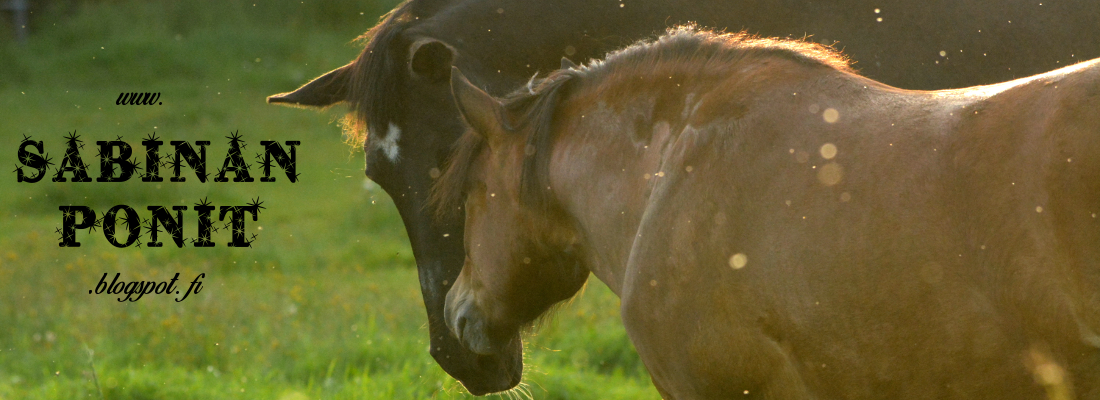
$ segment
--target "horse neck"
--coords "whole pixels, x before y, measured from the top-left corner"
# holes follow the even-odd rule
[[[608,140],[612,135],[604,135],[604,139],[585,143],[580,142],[564,144],[553,154],[551,162],[551,182],[555,199],[574,222],[575,229],[579,231],[588,269],[615,292],[619,294],[626,262],[649,190],[642,180],[643,171],[653,172],[656,152],[639,153],[633,144],[617,140]],[[641,154],[646,160],[636,159]],[[589,119],[597,115],[585,115]]]
[[[728,77],[691,75],[662,69],[644,78],[604,76],[603,80],[619,80],[595,85],[583,84],[560,102],[555,123],[555,137],[550,163],[550,179],[554,199],[573,220],[584,245],[589,270],[615,292],[619,293],[631,248],[654,185],[666,177],[661,167],[671,145],[682,131],[696,119],[700,100]]]

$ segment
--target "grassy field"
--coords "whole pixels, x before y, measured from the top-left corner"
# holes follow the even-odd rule
[[[362,153],[344,144],[337,123],[341,111],[313,112],[265,105],[264,96],[288,90],[355,57],[360,47],[350,41],[369,27],[395,2],[312,1],[264,2],[204,1],[168,2],[109,1],[55,2],[32,13],[32,34],[27,46],[14,45],[7,25],[0,34],[0,159],[7,175],[0,184],[0,399],[143,399],[407,399],[471,397],[433,362],[427,351],[427,330],[413,261],[401,222],[388,197],[362,177]],[[249,145],[246,155],[250,160],[262,140],[298,140],[299,182],[201,183],[190,177],[185,183],[144,183],[135,178],[123,183],[16,183],[17,148],[24,135],[44,141],[46,150],[59,164],[69,132],[77,132],[88,146],[81,154],[93,178],[99,174],[94,141],[122,138],[141,152],[140,140],[153,132],[165,140],[207,140],[210,163],[220,167],[230,133],[238,131]],[[617,317],[618,299],[594,278],[584,293],[540,331],[526,338],[525,391],[510,394],[541,399],[658,398]],[[213,234],[217,247],[114,248],[97,232],[77,231],[81,247],[59,249],[57,230],[61,225],[60,205],[86,205],[100,213],[124,203],[148,218],[147,205],[193,205],[205,197],[215,206],[242,205],[258,197],[266,207],[246,231],[259,235],[251,248],[229,248],[227,232]],[[177,304],[172,297],[149,295],[134,303],[118,303],[114,296],[88,294],[103,274],[119,272],[124,280],[167,280],[178,272],[183,282],[205,272],[204,291]],[[114,100],[124,91],[161,92],[161,106],[115,106]],[[186,237],[196,236],[195,212],[184,211]]]

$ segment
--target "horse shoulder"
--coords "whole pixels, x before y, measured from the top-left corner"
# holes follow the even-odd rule
[[[627,266],[622,299],[622,315],[626,329],[657,385],[674,398],[715,398],[750,389],[772,395],[776,398],[807,398],[808,392],[791,356],[784,350],[778,340],[764,333],[760,326],[763,312],[757,296],[749,295],[750,280],[731,287],[726,276],[732,272],[723,255],[728,242],[703,238],[714,226],[713,215],[720,205],[697,196],[690,189],[695,185],[676,176],[682,173],[667,173],[657,185],[642,219]]]

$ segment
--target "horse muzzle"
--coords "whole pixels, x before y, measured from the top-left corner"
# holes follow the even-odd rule
[[[451,306],[456,304],[449,295],[444,314],[447,326],[459,343],[474,355],[476,370],[469,374],[463,373],[461,378],[456,376],[473,395],[481,395],[510,389],[518,384],[522,376],[522,346],[517,333],[511,340],[494,341],[489,333],[488,324],[473,301],[459,301],[456,308]]]
[[[446,306],[444,312],[444,318],[449,329],[464,347],[475,353],[482,355],[492,355],[500,353],[504,349],[499,346],[495,346],[490,339],[488,325],[483,314],[472,300],[467,296],[456,295],[454,290],[448,292]]]

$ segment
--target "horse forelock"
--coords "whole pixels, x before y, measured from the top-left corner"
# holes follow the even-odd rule
[[[520,177],[520,200],[522,204],[540,209],[548,207],[547,195],[549,187],[549,152],[536,150],[549,148],[556,105],[568,83],[578,75],[577,71],[559,70],[544,78],[538,79],[534,77],[525,85],[502,100],[505,112],[503,127],[511,134],[525,136],[525,154]],[[483,136],[469,129],[455,144],[450,158],[444,171],[434,185],[428,203],[435,211],[437,217],[441,218],[456,212],[464,200],[471,172],[470,167],[485,147]]]
[[[523,164],[520,179],[520,203],[541,211],[547,211],[550,206],[549,196],[550,184],[549,173],[550,151],[555,117],[561,97],[565,95],[569,85],[580,73],[573,70],[558,70],[544,79],[536,81],[525,88],[515,92],[505,100],[505,105],[509,116],[514,115],[519,119],[511,125],[513,130],[524,131],[526,135]]]

